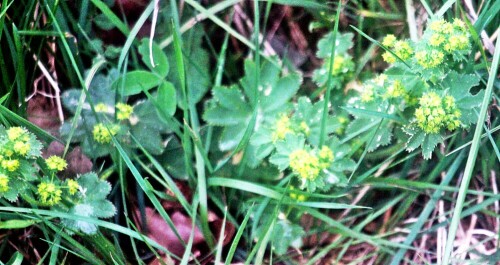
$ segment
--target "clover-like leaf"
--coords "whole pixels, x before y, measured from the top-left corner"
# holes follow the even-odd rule
[[[150,48],[150,40],[146,38],[142,40],[140,46],[139,45],[138,50],[141,55],[142,60],[145,65],[152,71],[156,73],[161,76],[166,77],[168,73],[169,69],[169,63],[166,55],[156,43],[157,42],[153,42]],[[153,61],[154,65],[151,65]]]
[[[157,91],[156,99],[158,103],[161,110],[162,111],[172,117],[175,113],[177,105],[177,100],[176,91],[173,85],[169,82],[163,82],[158,88],[158,93]],[[161,111],[159,110],[157,109],[157,111]],[[160,113],[159,116],[161,116]]]
[[[125,75],[114,82],[113,87],[118,91],[124,96],[129,96],[138,94],[143,91],[147,91],[153,88],[159,86],[163,82],[164,78],[156,73],[148,71],[142,70],[136,70],[125,73]]]

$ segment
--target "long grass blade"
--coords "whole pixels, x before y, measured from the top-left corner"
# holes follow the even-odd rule
[[[333,89],[332,76],[331,74],[328,75],[326,93],[324,99],[323,111],[322,116],[320,127],[319,144],[320,147],[323,146],[326,138],[326,123],[329,111],[330,100],[331,94],[331,90]],[[335,23],[333,33],[331,53],[330,62],[328,73],[332,73],[333,68],[334,64],[336,47],[338,42],[336,41],[337,37],[339,22],[340,18],[341,2],[338,3],[335,19]]]
[[[450,225],[444,253],[442,261],[442,264],[449,264],[457,231],[463,206],[469,185],[473,172],[479,148],[480,148],[480,142],[483,127],[486,117],[487,111],[491,97],[493,86],[496,80],[496,76],[499,64],[500,54],[500,41],[497,39],[496,45],[489,77],[481,107],[472,142],[462,180],[457,198],[456,206],[455,206],[452,219]]]

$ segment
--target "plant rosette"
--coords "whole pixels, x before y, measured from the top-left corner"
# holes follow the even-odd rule
[[[96,173],[91,172],[83,175],[77,178],[77,183],[67,183],[68,187],[67,191],[71,196],[68,206],[60,207],[59,210],[77,216],[81,216],[91,218],[110,218],[116,214],[116,208],[107,198],[111,190],[111,186],[109,182],[99,179]],[[70,233],[78,231],[88,234],[95,234],[98,228],[96,224],[81,220],[76,219],[62,219],[62,223],[68,232]],[[75,191],[74,187],[78,185],[77,191],[72,194],[70,193]]]
[[[75,179],[69,179],[62,180],[57,177],[57,173],[64,170],[67,166],[67,162],[62,157],[56,156],[51,156],[46,159],[42,159],[41,154],[42,145],[35,135],[23,127],[11,127],[6,129],[0,125],[0,196],[12,202],[17,201],[19,197],[33,206],[47,207],[53,210],[87,217],[104,218],[112,217],[117,212],[112,203],[106,199],[111,189],[111,185],[107,182],[99,179],[95,173],[89,173]],[[73,232],[78,231],[88,234],[94,234],[97,230],[97,226],[84,221],[64,220],[63,218],[62,223],[67,230]]]
[[[243,138],[245,132],[251,121],[255,111],[257,112],[253,130],[258,130],[264,124],[273,124],[279,116],[289,111],[291,106],[289,102],[291,98],[295,95],[300,86],[302,79],[300,75],[296,73],[292,73],[281,75],[282,70],[279,66],[269,62],[265,62],[258,68],[253,61],[247,60],[245,63],[245,75],[240,81],[240,86],[234,85],[227,87],[216,87],[212,90],[213,98],[207,105],[207,107],[203,115],[203,119],[212,125],[223,127],[223,130],[219,140],[219,149],[223,151],[228,151],[234,149]],[[259,83],[255,84],[255,71],[260,71],[260,76]]]
[[[318,58],[323,59],[323,63],[320,68],[314,71],[312,79],[315,81],[318,86],[322,87],[327,85],[329,78],[335,88],[341,88],[344,83],[350,78],[355,66],[351,56],[348,54],[348,50],[354,46],[352,40],[354,36],[352,33],[337,33],[336,39],[335,54],[332,61],[333,32],[330,32],[323,37],[318,43],[318,50],[316,54]],[[333,60],[333,65],[330,64]]]
[[[126,104],[125,102],[115,102],[116,91],[111,88],[111,85],[116,78],[116,74],[113,69],[108,75],[96,75],[89,88],[90,96],[83,102],[81,115],[76,122],[76,128],[73,128],[73,121],[74,117],[65,122],[60,128],[61,136],[66,139],[74,131],[71,141],[73,143],[80,143],[85,154],[92,158],[102,157],[110,154],[115,150],[112,141],[113,136],[120,142],[128,153],[134,148],[139,148],[131,138],[132,135],[149,153],[157,155],[161,154],[164,149],[163,139],[162,135],[170,132],[164,122],[160,120],[159,114],[153,104],[150,100],[140,101],[133,105]],[[75,114],[80,104],[79,100],[83,91],[80,89],[69,89],[62,94],[62,100],[64,105],[71,113]]]
[[[389,52],[384,53],[384,60],[394,64],[382,74],[373,79],[364,82],[358,98],[350,101],[352,107],[345,107],[356,119],[348,126],[347,131],[355,134],[359,132],[364,142],[369,143],[368,151],[373,151],[377,148],[391,143],[392,135],[395,128],[404,130],[409,137],[400,136],[400,140],[405,141],[407,150],[412,151],[421,146],[424,159],[430,159],[433,151],[438,143],[442,143],[446,135],[459,129],[466,129],[476,122],[476,116],[484,91],[471,95],[471,89],[479,84],[479,78],[475,75],[463,73],[465,69],[459,65],[468,52],[467,48],[470,44],[464,26],[460,20],[456,20],[452,23],[441,20],[433,20],[429,24],[420,42],[398,41],[394,35],[387,35],[381,43],[393,51]],[[442,52],[444,56],[430,56],[440,62],[433,62],[417,57],[424,51],[431,53]],[[454,36],[459,36],[460,44],[454,43]],[[438,36],[445,36],[438,41]]]
[[[421,145],[423,156],[427,159],[431,158],[432,152],[437,144],[442,143],[446,134],[459,129],[467,129],[478,120],[476,114],[479,110],[480,105],[484,96],[484,90],[474,95],[469,92],[471,88],[479,84],[479,78],[474,75],[465,75],[452,72],[445,78],[442,84],[445,88],[444,90],[431,90],[420,97],[418,108],[415,109],[413,117],[410,124],[404,127],[404,130],[410,137],[407,142],[407,150],[412,151]]]
[[[28,187],[27,183],[37,179],[36,173],[37,169],[34,165],[36,162],[37,158],[41,157],[41,151],[42,145],[31,132],[22,127],[11,127],[7,129],[0,125],[0,197],[3,197],[12,202],[17,200],[19,193]]]
[[[288,170],[295,176],[299,183],[298,189],[307,189],[310,193],[317,190],[328,191],[333,186],[345,186],[347,183],[347,178],[344,172],[351,171],[355,168],[355,162],[346,157],[350,150],[349,146],[342,144],[334,137],[330,137],[325,144],[320,148],[307,144],[305,137],[302,135],[287,134],[284,139],[276,143],[276,151],[269,159],[270,163],[274,164],[281,171]]]
[[[466,56],[470,51],[471,45],[469,39],[470,37],[464,22],[457,18],[452,22],[448,22],[440,18],[434,18],[429,23],[422,37],[418,42],[414,43],[408,40],[397,40],[394,35],[388,35],[383,39],[382,44],[391,51],[386,51],[382,56],[385,61],[391,64],[398,65],[405,64],[414,71],[419,73],[424,80],[428,80],[434,83],[439,82],[447,73],[450,69],[457,67],[459,63],[466,60]]]
[[[300,97],[294,105],[292,110],[288,112],[283,112],[274,116],[274,119],[270,119],[257,129],[251,138],[250,143],[255,152],[256,161],[252,161],[255,165],[268,156],[276,149],[276,142],[283,141],[288,134],[301,135],[310,143],[314,145],[318,145],[320,132],[321,122],[323,115],[323,109],[324,103],[323,99],[313,104],[308,97]],[[327,123],[326,134],[330,134],[342,127],[339,121],[333,115],[326,115]]]

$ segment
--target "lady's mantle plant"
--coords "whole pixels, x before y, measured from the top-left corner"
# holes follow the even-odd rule
[[[389,50],[382,55],[385,61],[392,64],[384,73],[374,79],[365,82],[359,97],[351,101],[355,108],[348,108],[356,119],[349,126],[351,131],[364,131],[365,138],[370,151],[391,142],[394,128],[402,128],[409,137],[404,138],[408,152],[421,147],[424,158],[429,159],[436,145],[443,142],[445,136],[458,130],[467,128],[476,121],[475,113],[478,109],[483,96],[483,92],[472,95],[470,90],[479,84],[479,76],[466,73],[471,70],[466,66],[465,61],[471,46],[467,29],[463,21],[456,19],[452,22],[448,22],[442,19],[434,19],[428,25],[421,40],[415,43],[408,40],[399,40],[393,35],[387,35],[381,43]]]
[[[245,159],[241,162],[252,168],[260,166],[267,163],[266,159],[281,171],[286,171],[296,176],[294,184],[301,189],[307,189],[312,192],[317,189],[325,191],[336,185],[346,184],[347,179],[343,173],[353,168],[355,164],[352,160],[345,158],[348,152],[348,146],[340,144],[332,134],[339,126],[337,119],[330,115],[326,116],[328,125],[326,131],[330,138],[324,146],[319,145],[320,124],[323,116],[323,100],[313,104],[307,97],[300,97],[296,103],[291,102],[292,97],[300,86],[302,80],[298,74],[292,73],[280,77],[280,67],[267,62],[257,68],[251,61],[245,62],[246,76],[240,81],[243,91],[237,86],[214,88],[214,99],[209,103],[204,115],[204,119],[211,124],[224,127],[219,144],[220,149],[225,151],[234,149],[244,135],[246,128],[250,122],[254,111],[258,112],[250,142],[245,152]],[[261,80],[258,85],[251,83],[256,71],[260,71]],[[257,94],[252,93],[253,86],[258,88]]]
[[[86,217],[105,218],[112,217],[116,211],[114,205],[106,199],[111,189],[110,183],[100,180],[95,173],[87,173],[74,179],[68,178],[64,180],[58,178],[57,173],[64,170],[67,166],[67,162],[63,158],[56,156],[51,156],[46,159],[41,158],[41,149],[42,145],[31,132],[21,127],[11,127],[6,129],[0,125],[0,196],[12,202],[17,201],[19,196],[26,202],[34,206],[51,208],[53,210]],[[61,221],[67,231],[72,232],[79,231],[91,235],[97,231],[97,227],[89,222],[62,219]]]
[[[157,155],[162,153],[164,149],[162,134],[170,132],[167,127],[161,120],[154,106],[150,100],[140,101],[133,105],[126,104],[125,102],[116,102],[116,89],[112,89],[113,82],[117,82],[117,74],[115,70],[111,70],[108,75],[100,74],[95,76],[89,87],[89,95],[83,103],[83,107],[81,113],[76,122],[76,127],[72,136],[71,142],[80,144],[85,154],[92,158],[101,157],[111,154],[114,150],[111,137],[115,137],[120,144],[128,151],[137,146],[132,138],[132,136],[147,150],[151,153]],[[81,89],[68,89],[62,95],[62,100],[64,105],[71,113],[75,114],[79,106],[79,101],[83,92]],[[68,139],[72,132],[73,123],[76,118],[75,116],[64,123],[60,130],[63,139]]]

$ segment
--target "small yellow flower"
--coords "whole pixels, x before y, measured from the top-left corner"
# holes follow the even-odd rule
[[[446,34],[450,34],[453,33],[453,25],[451,23],[447,22],[442,26],[441,32]]]
[[[338,116],[337,119],[339,122],[339,123],[344,124],[345,124],[349,121],[346,117],[342,116]]]
[[[110,143],[112,139],[112,135],[113,136],[117,134],[119,130],[119,126],[116,125],[110,126],[109,131],[104,124],[100,123],[94,126],[93,131],[93,136],[95,140],[99,143],[104,144]]]
[[[45,162],[50,170],[61,171],[63,171],[67,166],[67,162],[62,158],[58,156],[49,156],[51,157],[47,158]]]
[[[466,26],[465,22],[459,19],[455,18],[453,22],[453,25],[455,28],[456,29],[463,32],[466,32]]]
[[[9,181],[9,179],[7,175],[0,173],[0,192],[7,192],[9,189],[9,185],[8,187]]]
[[[388,63],[391,64],[396,62],[396,57],[392,54],[389,52],[384,52],[382,55],[383,60]]]
[[[421,105],[425,107],[437,107],[441,105],[441,99],[439,95],[435,92],[430,92],[423,95],[420,100],[420,105]]]
[[[79,185],[77,181],[72,179],[68,179],[67,182],[68,191],[70,195],[74,195],[78,190],[80,186]]]
[[[307,198],[306,195],[302,194],[298,194],[298,193],[292,191],[296,190],[296,188],[292,186],[290,186],[290,192],[289,194],[290,198],[291,198],[298,201],[306,201]]]
[[[388,86],[385,95],[388,98],[395,98],[400,97],[405,95],[405,89],[403,86],[401,81],[397,80],[395,81],[394,81],[392,85]]]
[[[99,113],[107,112],[108,110],[108,106],[105,104],[103,103],[99,103],[95,105],[95,111]]]
[[[441,19],[433,21],[429,24],[429,28],[434,31],[441,32],[443,28],[443,26],[447,23],[444,19]]]
[[[125,120],[129,118],[133,112],[133,106],[131,106],[127,104],[121,103],[117,103],[116,105],[117,113],[116,115],[118,120]]]
[[[7,149],[3,150],[4,155],[7,157],[12,157],[14,155],[14,151],[9,148],[10,149]]]
[[[19,168],[20,164],[19,160],[15,159],[11,159],[7,160],[3,160],[1,163],[1,167],[5,169],[10,172],[14,172],[15,171]]]
[[[410,45],[407,41],[397,41],[394,45],[394,50],[395,54],[403,60],[408,60],[413,53],[413,50]]]
[[[425,51],[420,51],[415,54],[415,58],[416,58],[418,64],[422,66],[424,68],[433,68],[440,65],[444,60],[444,53],[438,50],[431,50],[430,52],[423,50]]]
[[[468,46],[469,48],[469,40],[467,36],[463,34],[458,34],[460,35],[454,35],[449,38],[447,43],[444,45],[444,49],[448,52],[456,51],[459,50],[463,50],[467,49]]]
[[[40,203],[44,205],[51,206],[58,204],[61,200],[62,190],[52,182],[43,182],[38,185],[38,189],[37,189],[39,197],[40,197]]]
[[[310,134],[310,129],[306,122],[302,121],[300,124],[300,128],[301,132],[303,132],[306,136]]]
[[[318,154],[319,160],[319,167],[322,169],[324,169],[329,168],[334,159],[334,155],[332,150],[327,146],[323,146],[320,150]]]
[[[442,44],[446,40],[444,36],[443,35],[438,33],[433,33],[429,39],[429,44],[432,46],[436,47]]]
[[[289,117],[285,114],[281,114],[279,119],[278,119],[276,123],[274,132],[272,134],[272,138],[274,142],[276,141],[285,139],[286,135],[290,133],[294,133],[291,127],[291,122]]]
[[[369,102],[373,100],[374,98],[374,89],[372,85],[365,85],[363,90],[361,94],[361,101],[364,102]]]
[[[389,34],[385,36],[382,42],[382,46],[383,45],[390,48],[393,47],[397,40],[396,38],[393,34]]]
[[[292,152],[289,156],[290,164],[290,168],[303,179],[314,180],[319,175],[320,171],[319,160],[317,157],[303,149],[299,149]]]
[[[14,151],[18,154],[22,156],[26,156],[29,152],[31,148],[30,144],[26,142],[18,141],[17,140],[14,144]]]
[[[340,56],[335,56],[334,61],[334,65],[333,65],[331,74],[334,75],[336,75],[340,73],[343,66],[344,61],[345,61],[344,57]]]
[[[27,134],[27,130],[23,128],[19,127],[12,127],[7,130],[8,139],[12,141],[14,141],[23,136]]]
[[[443,99],[445,109],[449,111],[450,110],[454,109],[455,107],[455,98],[452,96],[447,95],[446,97],[445,95],[444,101]]]

